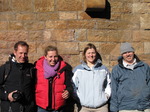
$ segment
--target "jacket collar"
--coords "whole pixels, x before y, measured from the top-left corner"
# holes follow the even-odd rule
[[[102,62],[99,58],[94,65],[93,68],[96,68],[102,65]],[[91,70],[91,69],[88,65],[87,67],[87,63],[83,61],[81,63],[83,64],[81,64],[83,68],[87,70]]]

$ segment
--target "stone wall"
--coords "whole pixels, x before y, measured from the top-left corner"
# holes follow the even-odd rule
[[[136,50],[136,54],[144,61],[150,64],[150,4],[149,0],[111,0],[107,1],[106,8],[105,10],[87,11],[85,9],[85,0],[0,0],[0,64],[2,64],[8,59],[8,55],[13,51],[13,44],[19,40],[24,40],[28,42],[30,46],[30,50],[29,55],[30,62],[36,61],[39,57],[43,55],[44,48],[48,45],[53,45],[57,46],[61,55],[64,59],[66,61],[74,67],[79,64],[82,57],[82,52],[85,45],[90,42],[96,45],[99,52],[102,56],[104,64],[111,69],[117,62],[117,58],[120,54],[119,50],[121,42],[127,41],[132,43]]]

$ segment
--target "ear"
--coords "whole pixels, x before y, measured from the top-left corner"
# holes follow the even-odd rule
[[[14,49],[14,52],[13,52],[16,57],[16,51]]]

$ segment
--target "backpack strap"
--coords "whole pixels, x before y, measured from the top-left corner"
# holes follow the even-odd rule
[[[6,62],[4,66],[4,81],[2,82],[5,82],[8,77],[11,70],[12,66],[11,62]]]

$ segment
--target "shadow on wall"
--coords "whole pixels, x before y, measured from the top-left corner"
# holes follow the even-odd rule
[[[105,9],[97,8],[87,8],[85,12],[92,18],[101,18],[110,19],[111,15],[111,10],[110,3],[106,0]]]

